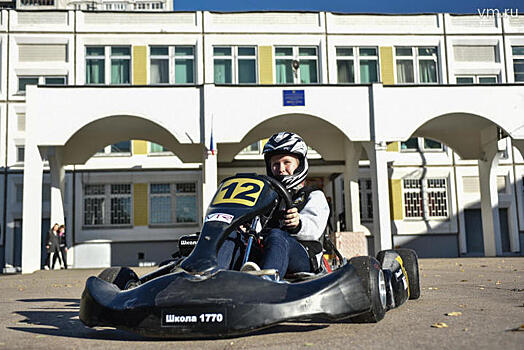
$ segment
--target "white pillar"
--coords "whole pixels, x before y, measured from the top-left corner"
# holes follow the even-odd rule
[[[205,217],[206,212],[209,205],[217,189],[217,155],[216,150],[214,155],[210,154],[206,151],[203,157],[202,166],[202,210],[203,217]]]
[[[24,170],[23,211],[22,238],[22,273],[31,273],[40,269],[41,255],[41,224],[42,202],[42,191],[43,161],[39,149],[33,138],[26,137]]]
[[[360,211],[358,178],[359,168],[359,161],[362,150],[362,146],[358,143],[352,142],[346,139],[345,142],[345,156],[344,179],[344,200],[345,210],[346,230],[354,232],[360,230]]]
[[[496,170],[498,166],[500,155],[496,139],[496,129],[492,127],[482,132],[481,137],[483,139],[484,159],[478,161],[481,202],[482,223],[484,246],[484,252],[485,256],[494,256],[501,255],[502,251],[500,225],[497,180]]]
[[[363,144],[369,157],[372,180],[373,216],[374,230],[373,229],[374,239],[374,244],[375,254],[381,250],[393,248],[392,247],[390,208],[389,187],[388,164],[388,155],[386,151],[386,142],[377,143],[373,142]]]
[[[50,222],[52,226],[54,223],[65,224],[64,215],[64,202],[65,180],[65,168],[63,164],[63,152],[62,148],[54,147],[49,147],[48,152],[48,157],[51,176],[51,209]]]

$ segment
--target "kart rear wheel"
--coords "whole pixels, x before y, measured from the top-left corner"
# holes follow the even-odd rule
[[[407,274],[409,289],[409,299],[412,300],[418,299],[420,296],[419,268],[418,263],[418,257],[415,251],[411,249],[402,248],[398,249],[385,250],[381,251],[377,254],[377,259],[382,265],[386,252],[392,251],[398,254],[401,258],[403,262],[403,266]]]
[[[136,285],[139,279],[134,271],[126,267],[112,267],[104,269],[98,276],[98,278],[111,283],[115,285],[122,290],[124,290]]]
[[[370,310],[363,314],[351,318],[353,322],[362,323],[374,323],[379,321],[384,318],[387,306],[386,295],[386,289],[384,275],[379,262],[375,258],[368,256],[361,256],[350,259],[349,263],[352,264],[361,280],[371,303]]]

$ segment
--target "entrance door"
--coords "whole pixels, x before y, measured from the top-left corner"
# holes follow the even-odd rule
[[[483,235],[482,224],[481,209],[465,209],[464,212],[466,231],[467,253],[469,255],[480,256],[484,256],[484,248]]]
[[[508,218],[508,209],[506,208],[499,208],[500,226],[502,251],[503,253],[507,253],[511,252],[510,245],[509,231]]]
[[[14,219],[14,233],[13,256],[13,261],[15,267],[21,268],[22,258],[22,219]],[[50,218],[43,218],[41,226],[41,240],[40,244],[41,248],[41,268],[43,268],[45,262],[46,256],[46,250],[45,245],[48,232],[50,228]]]

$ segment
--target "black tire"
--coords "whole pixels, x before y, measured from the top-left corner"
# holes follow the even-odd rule
[[[110,267],[112,268],[107,268],[101,272],[98,276],[98,278],[116,285],[119,289],[123,290],[127,289],[132,286],[140,280],[134,271],[126,267]]]
[[[403,261],[404,267],[408,276],[408,281],[410,293],[409,299],[412,300],[418,299],[420,296],[419,268],[418,261],[418,257],[415,251],[410,249],[396,249],[395,251],[400,255]]]
[[[368,256],[361,256],[350,259],[349,263],[352,264],[361,280],[364,287],[371,302],[371,306],[369,311],[363,314],[351,318],[352,322],[363,323],[375,323],[383,319],[386,311],[385,290],[384,277],[379,263],[375,258]]]
[[[415,251],[411,249],[402,248],[400,249],[396,249],[380,251],[377,255],[377,259],[382,266],[384,258],[386,251],[393,251],[397,253],[402,259],[404,268],[407,274],[409,289],[409,299],[412,300],[418,299],[420,296],[419,268],[418,263],[418,257]]]

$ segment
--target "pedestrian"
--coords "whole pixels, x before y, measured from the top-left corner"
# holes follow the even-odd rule
[[[47,269],[54,269],[55,264],[57,259],[59,260],[59,264],[61,265],[60,254],[59,242],[59,238],[58,234],[59,224],[55,223],[50,230],[47,237],[46,244],[46,249],[48,253],[46,260]],[[50,262],[52,260],[52,264],[50,267]],[[52,258],[51,257],[52,254]]]
[[[67,249],[68,251],[66,239],[65,225],[60,225],[58,229],[58,232],[59,248],[64,270],[65,269],[67,269]]]

